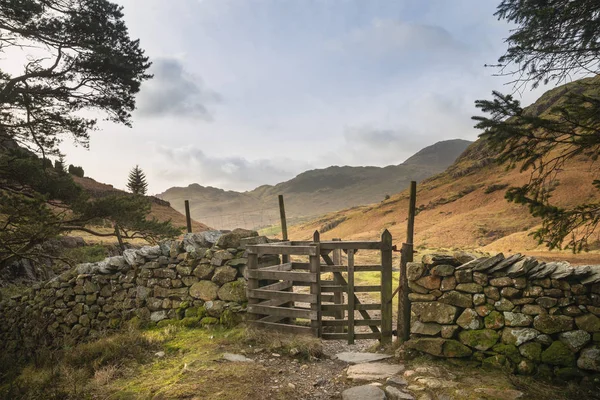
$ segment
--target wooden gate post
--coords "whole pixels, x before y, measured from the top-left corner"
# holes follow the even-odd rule
[[[321,263],[320,246],[320,234],[316,230],[313,236],[313,241],[316,248],[316,255],[310,257],[310,272],[315,275],[315,282],[311,282],[310,287],[310,293],[316,296],[316,302],[311,302],[311,310],[315,315],[316,319],[311,319],[311,327],[316,337],[322,337],[322,322],[321,301],[320,268]]]
[[[348,344],[354,344],[355,327],[354,322],[355,305],[354,282],[354,249],[347,249],[348,263],[348,278],[347,280],[348,290],[347,294],[348,298]]]
[[[189,200],[185,200],[185,209],[186,217],[187,231],[188,233],[192,233],[191,215],[190,212]]]
[[[333,249],[333,261],[334,265],[342,266],[342,249]],[[340,292],[334,292],[334,304],[339,305],[343,305],[343,294],[340,290]],[[339,285],[344,285],[343,279],[340,279],[338,275],[334,273],[333,276],[333,280],[334,284]],[[335,314],[335,319],[344,320],[345,316],[345,310],[340,310]],[[344,326],[336,326],[334,329],[336,333],[344,333]],[[341,238],[334,238],[333,241],[341,241]]]
[[[381,324],[381,344],[386,345],[391,344],[392,340],[392,235],[386,228],[381,237],[381,263],[382,267],[381,278],[381,316],[382,320]]]
[[[258,279],[252,277],[250,271],[256,270],[258,267],[258,254],[251,252],[249,252],[247,259],[247,266],[248,276],[247,291],[248,305],[256,304],[260,302],[260,300],[250,295],[252,290],[259,288],[259,283]],[[247,316],[249,320],[255,320],[259,318],[256,315],[249,312],[248,311]]]
[[[399,291],[397,328],[398,338],[403,342],[408,340],[410,335],[410,302],[407,295],[409,291],[406,270],[407,263],[413,261],[413,255],[414,225],[416,202],[416,182],[412,180],[410,188],[409,211],[407,229],[407,242],[402,245],[400,268]]]

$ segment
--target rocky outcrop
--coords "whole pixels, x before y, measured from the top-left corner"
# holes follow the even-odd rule
[[[551,371],[560,378],[577,377],[600,372],[600,266],[572,266],[566,262],[554,262],[546,263],[518,254],[506,258],[502,253],[491,257],[477,258],[462,253],[453,255],[425,255],[421,263],[409,263],[407,267],[412,313],[411,338],[404,346],[439,357],[470,357],[488,366],[497,366],[524,374],[545,373]]]

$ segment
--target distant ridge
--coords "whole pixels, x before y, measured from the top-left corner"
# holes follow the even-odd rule
[[[409,158],[402,164],[383,167],[366,166],[362,167],[342,166],[334,166],[306,171],[287,181],[274,185],[262,185],[251,191],[242,192],[230,191],[194,183],[184,187],[173,187],[156,196],[170,202],[172,207],[183,213],[185,200],[189,200],[192,217],[201,220],[214,227],[224,229],[242,227],[254,229],[270,225],[277,221],[277,195],[282,194],[285,198],[287,215],[292,220],[312,217],[345,208],[382,201],[386,195],[391,195],[405,189],[411,180],[421,181],[443,171],[456,160],[472,142],[460,139],[440,141],[421,150]]]

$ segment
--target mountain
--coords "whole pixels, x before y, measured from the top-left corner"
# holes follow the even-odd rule
[[[278,201],[277,196],[281,194],[285,200],[286,214],[290,222],[299,221],[329,212],[384,200],[385,197],[406,188],[411,180],[420,181],[444,170],[472,143],[465,140],[456,139],[439,142],[423,149],[401,164],[382,167],[372,167],[333,166],[323,169],[317,169],[304,172],[290,180],[274,185],[264,185],[247,192],[226,191],[221,189],[192,184],[187,187],[174,187],[156,196],[170,202],[175,209],[184,212],[184,200],[190,200],[191,217],[204,221],[211,226],[223,229],[231,229],[236,227],[259,228],[277,224],[279,220]]]
[[[445,249],[466,248],[508,252],[525,251],[531,254],[545,250],[529,234],[540,226],[540,220],[531,216],[526,207],[508,202],[503,197],[508,186],[519,186],[528,182],[530,171],[520,172],[519,167],[508,170],[495,162],[495,156],[484,140],[479,139],[468,147],[466,151],[444,172],[423,181],[417,186],[417,214],[415,222],[415,244],[419,249],[428,248]],[[320,230],[324,238],[340,237],[346,239],[375,239],[385,227],[391,232],[397,244],[405,240],[409,192],[405,190],[382,202],[328,214],[314,220],[291,227],[289,236],[297,240],[309,239],[315,230]],[[561,183],[552,194],[552,200],[558,205],[567,206],[598,199],[598,192],[591,184],[596,177],[591,166],[593,161],[582,156],[566,164],[557,177]],[[539,116],[564,99],[564,95],[574,87],[572,83],[548,91],[526,110]],[[596,254],[590,256],[597,262],[600,257]]]
[[[186,220],[184,215],[172,208],[168,202],[152,196],[149,198],[151,202],[151,211],[149,215],[150,218],[154,217],[161,222],[171,220],[174,226],[186,228]],[[87,177],[79,177],[72,175],[73,180],[93,197],[97,198],[112,194],[122,194],[126,192],[117,189],[110,185],[98,182],[91,178]],[[192,231],[198,232],[210,229],[206,225],[192,219]]]

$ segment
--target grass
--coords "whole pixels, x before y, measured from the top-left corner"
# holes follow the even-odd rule
[[[131,327],[120,333],[58,351],[47,351],[35,361],[20,368],[15,368],[0,376],[0,398],[43,399],[147,399],[195,398],[208,399],[229,399],[262,398],[262,388],[269,383],[269,376],[278,372],[269,371],[258,363],[248,369],[248,364],[223,362],[222,353],[253,353],[265,351],[302,360],[312,360],[323,356],[321,342],[316,338],[260,331],[240,326],[229,330],[222,328],[192,329],[171,325],[160,329],[141,330]],[[288,396],[285,390],[280,393],[283,400]],[[161,357],[157,356],[158,351],[165,354]]]

